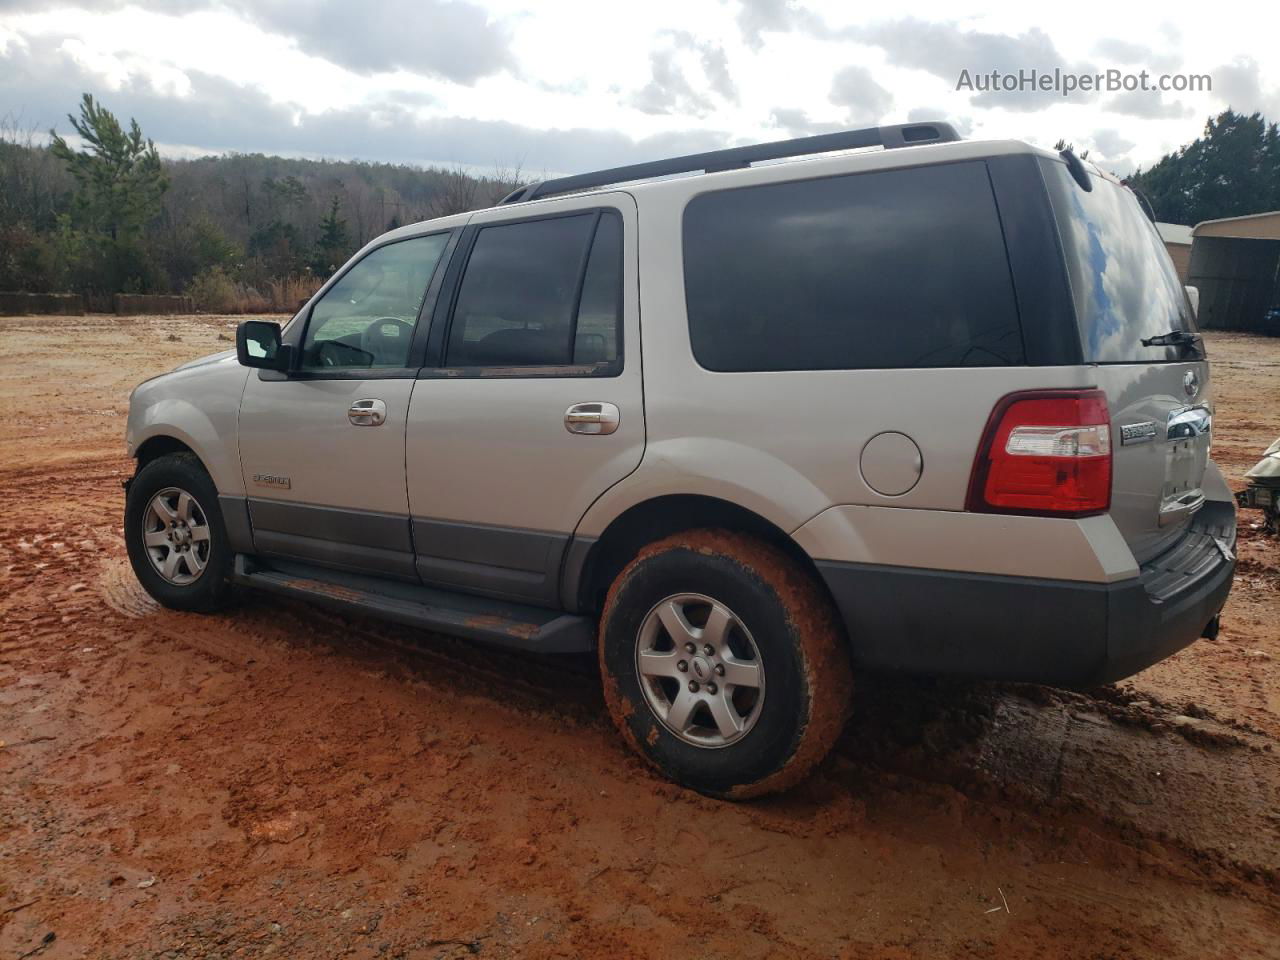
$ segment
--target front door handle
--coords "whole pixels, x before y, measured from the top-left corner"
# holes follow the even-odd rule
[[[586,435],[607,435],[616,432],[620,422],[620,414],[617,406],[607,402],[585,402],[572,405],[565,411],[564,420],[566,428],[570,433]]]
[[[379,399],[362,399],[353,402],[348,411],[348,418],[351,424],[359,426],[379,426],[386,422],[386,407],[385,402]]]

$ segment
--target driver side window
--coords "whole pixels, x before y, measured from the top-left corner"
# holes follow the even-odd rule
[[[430,280],[447,243],[449,234],[437,234],[399,241],[376,249],[346,272],[313,307],[302,348],[301,369],[308,370],[343,368],[407,367],[413,334]]]

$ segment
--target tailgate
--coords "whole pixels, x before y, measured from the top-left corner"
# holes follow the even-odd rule
[[[1089,172],[1078,182],[1062,161],[1042,159],[1041,167],[1056,219],[1071,287],[1084,363],[1091,365],[1099,387],[1107,394],[1113,457],[1112,516],[1140,564],[1175,543],[1204,502],[1201,487],[1209,454],[1212,421],[1208,395],[1209,372],[1187,297],[1162,240],[1130,191],[1115,180]]]
[[[1113,457],[1112,517],[1140,564],[1173,544],[1184,531],[1190,518],[1204,505],[1202,483],[1210,450],[1212,418],[1207,396],[1208,367],[1204,361],[1142,365],[1110,365],[1097,367],[1098,385],[1107,395],[1110,414]]]

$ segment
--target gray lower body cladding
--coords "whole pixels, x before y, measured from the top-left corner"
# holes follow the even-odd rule
[[[569,535],[416,517],[411,520],[417,570],[423,583],[548,606],[557,606],[561,562]]]
[[[817,565],[834,598],[847,627],[856,663],[867,669],[1031,682],[1080,687],[1115,681],[1135,673],[1193,643],[1222,608],[1230,591],[1235,562],[1220,550],[1208,530],[1227,531],[1224,513],[1230,512],[1228,551],[1234,549],[1234,512],[1229,504],[1210,504],[1204,522],[1187,533],[1193,540],[1144,565],[1138,577],[1108,584],[819,561]]]
[[[229,534],[236,551],[316,564],[332,569],[371,573],[394,579],[550,607],[558,607],[560,566],[569,535],[440,520],[258,498],[219,497]]]
[[[247,500],[255,553],[321,564],[330,568],[372,572],[382,576],[409,581],[416,580],[413,545],[407,516],[255,498]]]

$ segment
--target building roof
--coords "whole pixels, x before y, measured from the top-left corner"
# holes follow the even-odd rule
[[[1271,211],[1248,215],[1210,220],[1197,224],[1193,231],[1193,236],[1209,236],[1266,239],[1280,239],[1280,211]]]
[[[1163,242],[1177,244],[1190,245],[1193,241],[1193,227],[1185,225],[1161,222],[1157,222],[1155,225]]]

